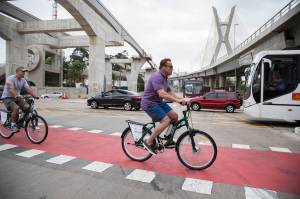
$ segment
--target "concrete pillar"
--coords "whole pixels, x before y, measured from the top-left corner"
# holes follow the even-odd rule
[[[27,65],[27,52],[26,43],[24,39],[24,35],[18,34],[15,39],[10,41],[6,41],[6,67],[5,69],[6,73],[6,77],[15,74],[15,69],[18,67],[22,66],[26,67]]]
[[[240,90],[241,84],[241,76],[237,75],[236,78],[236,91]]]
[[[105,87],[107,91],[112,89],[112,62],[111,64],[110,58],[106,58],[105,61],[105,75],[106,83]]]
[[[224,89],[225,89],[225,81],[226,79],[225,74],[220,74],[219,77],[219,88]]]
[[[145,86],[145,88],[147,84],[150,77],[155,71],[156,70],[150,68],[145,70],[145,74],[144,78]]]
[[[127,78],[128,85],[128,89],[132,91],[137,91],[137,85],[138,75],[142,66],[145,64],[146,60],[147,59],[141,58],[137,58],[139,59],[133,59],[133,62],[131,64],[131,71]]]
[[[213,89],[213,77],[211,76],[207,77],[209,78],[209,80],[208,84],[211,89]]]
[[[101,93],[104,89],[104,85],[105,67],[105,43],[103,39],[99,37],[95,36],[90,36],[89,39],[90,44],[89,47],[89,58],[90,62],[89,63],[88,84],[89,92],[89,96],[94,96]]]

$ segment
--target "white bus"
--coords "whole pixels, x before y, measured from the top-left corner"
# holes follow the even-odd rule
[[[245,72],[246,84],[246,91],[244,97],[244,112],[248,117],[250,119],[259,120],[282,121],[300,121],[300,50],[281,50],[277,51],[263,51],[257,54],[249,68],[246,68]]]

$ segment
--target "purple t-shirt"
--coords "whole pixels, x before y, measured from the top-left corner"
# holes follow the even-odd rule
[[[162,89],[167,92],[170,92],[171,90],[169,86],[168,85],[167,76],[164,74],[159,70],[153,74],[149,79],[145,89],[144,94],[141,101],[141,106],[143,110],[146,110],[150,108],[154,104],[162,102],[162,98],[160,98],[157,92],[157,91]]]

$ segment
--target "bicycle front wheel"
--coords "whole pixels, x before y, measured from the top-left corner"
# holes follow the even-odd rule
[[[126,128],[121,137],[122,138],[121,140],[122,148],[125,154],[132,160],[142,162],[148,160],[152,155],[144,148],[142,143],[138,144],[135,143],[130,127]]]
[[[28,138],[31,142],[35,144],[39,144],[43,142],[47,137],[48,133],[48,127],[47,123],[44,118],[38,115],[33,114],[31,118],[30,118],[26,121],[25,128],[26,134]]]
[[[217,147],[215,142],[211,136],[204,132],[196,130],[191,130],[193,131],[188,131],[184,133],[179,137],[177,142],[176,145],[176,152],[179,159],[181,163],[190,169],[196,170],[200,170],[205,169],[212,165],[216,158],[217,154]]]
[[[5,139],[8,139],[10,138],[15,134],[11,132],[13,131],[8,127],[6,127],[0,120],[0,136]]]

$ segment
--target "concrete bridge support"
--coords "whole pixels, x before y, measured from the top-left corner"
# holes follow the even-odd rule
[[[225,74],[221,74],[218,76],[219,80],[219,87],[220,89],[224,89],[225,88],[225,84],[226,78]]]
[[[6,73],[6,77],[11,76],[9,75],[15,74],[15,70],[17,67],[24,66],[26,67],[27,65],[27,47],[24,39],[24,35],[18,35],[12,40],[6,41],[6,67],[5,71]]]
[[[129,73],[127,77],[128,89],[136,92],[137,90],[137,84],[138,76],[143,65],[145,64],[146,60],[145,58],[133,58],[133,62],[131,64],[131,70],[130,75]]]
[[[150,77],[155,71],[155,70],[151,68],[147,68],[146,70],[145,68],[145,74],[144,78],[145,86],[146,86]]]
[[[89,87],[89,95],[92,96],[99,94],[100,92],[104,90],[104,77],[106,73],[105,72],[106,67],[102,67],[105,66],[105,43],[103,39],[97,36],[90,36],[89,39],[90,44],[89,47],[89,61],[90,59],[88,77],[89,77],[88,81]]]
[[[105,90],[107,91],[112,89],[112,61],[111,63],[110,58],[106,57],[105,60],[105,84],[106,82]]]

